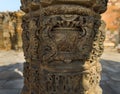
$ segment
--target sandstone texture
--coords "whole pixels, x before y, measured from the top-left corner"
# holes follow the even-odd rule
[[[4,49],[7,50],[12,49],[14,50],[21,49],[22,45],[21,36],[22,31],[21,24],[21,22],[22,24],[21,19],[24,14],[22,11],[17,11],[15,12],[0,12],[0,49]]]

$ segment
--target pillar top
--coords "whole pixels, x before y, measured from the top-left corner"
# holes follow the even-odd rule
[[[86,7],[91,9],[97,13],[99,13],[100,14],[105,12],[107,8],[107,4],[108,0],[21,0],[22,5],[21,8],[24,12],[28,12],[32,10],[34,11],[35,10],[39,9],[41,7],[48,7],[48,6],[61,4],[61,5],[65,4],[63,5],[69,5],[67,4],[72,5],[74,5]]]

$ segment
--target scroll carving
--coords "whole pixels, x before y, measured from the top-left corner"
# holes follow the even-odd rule
[[[26,62],[24,66],[24,70],[25,84],[23,89],[22,94],[102,94],[102,90],[99,86],[101,69],[101,65],[99,63],[99,58],[103,51],[104,32],[100,27],[101,23],[101,19],[100,14],[105,12],[107,4],[107,0],[30,0],[21,0],[22,4],[21,9],[27,14],[23,18],[23,35],[22,33],[23,41],[23,45]]]

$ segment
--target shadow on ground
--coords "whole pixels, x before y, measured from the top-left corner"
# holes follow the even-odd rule
[[[103,90],[103,94],[120,94],[120,62],[113,61],[109,60],[105,60],[103,59],[99,62],[101,62],[103,70],[102,71],[102,77],[101,86]]]
[[[6,66],[0,66],[0,94],[20,94],[21,90],[23,86],[23,73],[22,75],[23,67],[23,63],[15,63],[17,64],[13,64]]]
[[[0,94],[20,94],[21,90],[23,86],[23,73],[22,75],[23,69],[23,63],[15,63],[17,64],[13,64],[6,66],[0,66]],[[104,59],[100,60],[101,63],[103,68],[102,75],[102,77],[101,86],[103,90],[103,94],[120,94],[120,62],[111,61],[109,60],[102,60]]]

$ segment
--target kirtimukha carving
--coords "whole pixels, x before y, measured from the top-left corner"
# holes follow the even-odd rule
[[[23,25],[22,23],[23,31],[22,37],[23,39],[23,45],[26,62],[24,65],[24,87],[21,94],[102,94],[102,91],[99,85],[100,80],[101,66],[99,62],[99,58],[103,51],[104,32],[99,28],[101,24],[101,18],[100,14],[106,11],[107,4],[108,0],[21,0],[22,5],[21,8],[26,14],[23,18]]]

